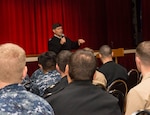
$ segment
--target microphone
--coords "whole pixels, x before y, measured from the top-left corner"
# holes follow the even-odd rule
[[[66,39],[64,34],[61,34],[61,40],[62,44],[61,42],[62,45],[66,43]],[[63,37],[64,37],[64,38],[63,39]]]
[[[62,33],[61,38],[65,37],[64,33],[63,35]]]

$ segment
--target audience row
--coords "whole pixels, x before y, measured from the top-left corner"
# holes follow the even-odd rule
[[[95,115],[101,114],[108,115],[122,115],[120,114],[130,115],[138,110],[145,109],[149,109],[149,102],[150,92],[148,88],[149,86],[149,76],[150,68],[149,64],[150,60],[150,41],[146,41],[139,44],[136,49],[135,58],[137,68],[141,74],[142,78],[141,82],[130,90],[125,98],[124,110],[123,113],[119,106],[118,99],[113,95],[109,93],[106,89],[116,80],[122,80],[127,83],[129,77],[126,68],[125,68],[119,64],[116,64],[113,60],[113,54],[112,50],[108,45],[104,45],[100,47],[99,52],[99,57],[103,64],[99,67],[97,67],[97,61],[91,49],[86,48],[71,52],[67,50],[63,50],[57,54],[51,51],[45,52],[41,54],[38,58],[38,63],[39,69],[34,72],[30,78],[27,74],[27,68],[25,65],[25,52],[20,46],[10,43],[0,45],[0,62],[1,66],[0,73],[0,87],[1,85],[0,94],[0,109],[1,113],[6,114],[21,114],[58,115],[78,115],[86,115],[90,114]],[[132,103],[136,103],[134,107]]]

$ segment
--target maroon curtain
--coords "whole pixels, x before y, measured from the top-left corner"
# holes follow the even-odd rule
[[[150,9],[149,11],[150,5],[150,0],[141,0],[142,4],[142,35],[143,39],[142,37],[143,42],[145,40],[150,40]]]
[[[76,40],[79,38],[83,38],[87,41],[81,48],[85,47],[89,47],[96,50],[103,44],[107,44],[112,46],[114,48],[122,47],[127,49],[132,47],[131,19],[131,0],[0,0],[0,43],[11,42],[18,44],[24,48],[28,54],[38,54],[47,51],[47,43],[49,38],[53,36],[52,32],[51,27],[53,23],[58,22],[62,24],[64,28],[64,34],[71,38],[72,40]],[[149,19],[144,19],[147,20]]]
[[[106,0],[106,10],[107,18],[106,16],[107,24],[107,40],[108,44],[112,46],[114,48],[120,47],[127,48],[127,49],[132,48],[133,44],[132,35],[132,31],[131,24],[132,26],[131,17],[131,0]]]

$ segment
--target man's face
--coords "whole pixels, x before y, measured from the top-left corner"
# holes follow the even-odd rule
[[[60,27],[58,27],[55,29],[53,29],[54,34],[59,35],[57,36],[61,36],[63,34],[63,30],[61,25]]]

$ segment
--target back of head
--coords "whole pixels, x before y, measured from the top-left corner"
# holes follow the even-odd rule
[[[100,47],[99,52],[102,56],[102,57],[106,58],[104,57],[108,57],[112,56],[112,50],[108,45],[104,45]]]
[[[0,45],[0,67],[1,65],[0,74],[0,81],[8,83],[19,83],[22,79],[22,75],[24,67],[25,67],[26,59],[25,51],[19,46],[15,44],[9,43],[4,44]]]
[[[69,63],[70,57],[72,53],[69,51],[67,50],[63,50],[57,55],[56,62],[57,63],[59,67],[62,72],[65,72],[65,68],[68,63]]]
[[[83,48],[83,50],[92,52],[94,55],[94,50],[88,47],[84,47],[86,48]]]
[[[56,23],[52,25],[52,29],[56,29],[58,27],[63,26],[59,23]]]
[[[150,65],[150,41],[145,41],[141,43],[137,46],[136,51],[136,56],[138,56],[144,65]]]
[[[38,58],[38,63],[42,65],[44,71],[45,70],[46,71],[55,69],[56,63],[56,53],[52,51],[47,51],[49,52],[45,52],[41,54]]]
[[[92,52],[83,50],[77,50],[76,52],[72,54],[70,59],[69,66],[69,74],[72,80],[92,80],[96,69],[96,61],[95,57]]]

